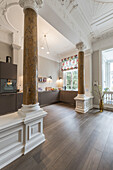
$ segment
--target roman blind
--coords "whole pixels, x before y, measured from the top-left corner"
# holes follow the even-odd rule
[[[78,69],[78,57],[79,56],[75,55],[67,58],[62,59],[61,62],[61,70],[63,71],[75,69]]]

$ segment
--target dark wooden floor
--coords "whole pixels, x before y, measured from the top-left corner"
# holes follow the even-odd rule
[[[44,108],[48,113],[47,117],[44,120],[44,132],[46,136],[46,142],[35,149],[26,155],[18,159],[4,169],[5,170],[113,170],[113,112],[104,111],[104,112],[99,114],[97,110],[93,110],[86,114],[76,114],[73,107],[62,104],[53,104],[55,105],[47,106]]]

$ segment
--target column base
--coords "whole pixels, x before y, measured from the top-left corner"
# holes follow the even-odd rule
[[[78,96],[74,98],[76,101],[76,106],[75,111],[79,113],[86,113],[91,109],[93,108],[93,96],[90,97],[86,96],[84,95],[86,94],[78,94]]]
[[[40,108],[39,103],[31,105],[25,105],[23,104],[21,109],[19,111],[18,109],[18,114],[25,118],[26,117],[31,117],[38,114],[40,112],[38,111],[44,110]]]

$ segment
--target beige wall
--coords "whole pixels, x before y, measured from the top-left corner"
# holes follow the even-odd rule
[[[47,83],[49,82],[43,83],[39,83],[39,84],[38,86],[42,88],[44,91],[45,89],[45,87],[52,87],[56,88],[56,82],[59,76],[59,63],[48,59],[43,57],[39,57],[39,65],[38,69],[39,71],[38,76],[41,77],[47,77],[48,79],[48,76],[52,76],[52,81],[53,79],[52,83]]]
[[[12,45],[10,45],[0,42],[0,61],[6,62],[6,56],[11,56],[12,58],[13,54],[13,50],[11,46]]]

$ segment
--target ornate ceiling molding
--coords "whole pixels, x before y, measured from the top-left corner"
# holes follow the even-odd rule
[[[95,42],[99,40],[103,40],[108,38],[113,37],[113,30],[110,31],[105,33],[104,33],[100,36],[98,36],[93,39],[92,38],[92,42]]]
[[[60,0],[58,1],[62,4],[61,5],[66,7],[66,9],[68,9],[70,13],[79,6],[78,5],[78,4],[76,0]]]
[[[22,8],[27,9],[25,8],[30,8],[34,10],[37,14],[40,8],[41,8],[43,4],[43,0],[19,0],[19,3]]]
[[[78,23],[85,19],[82,17],[81,16],[79,6],[77,3],[79,1],[75,0],[74,1],[72,0],[64,0],[67,2],[63,5],[61,5],[60,0],[59,1],[53,0],[47,0],[47,5],[49,5],[55,12],[63,21],[64,22],[66,23],[73,32],[75,32],[75,35],[77,35],[79,39],[79,41],[83,41],[88,48],[92,45],[91,44],[88,38],[86,32],[85,34],[84,28],[79,25],[80,24]],[[79,19],[75,19],[75,15],[80,17],[80,21]],[[77,5],[78,6],[74,9],[73,10],[73,5]],[[81,22],[83,23],[85,21]],[[87,28],[88,30],[90,29],[88,28]],[[72,3],[69,2],[71,1]]]
[[[7,15],[7,12],[9,8],[15,5],[18,5],[18,2],[9,3],[8,4],[6,0],[4,0],[0,2],[0,20],[1,18],[0,22],[2,26],[3,27],[7,29],[9,31],[14,32],[16,32],[14,31],[19,32],[10,22]]]
[[[99,3],[113,3],[113,0],[92,0]]]

